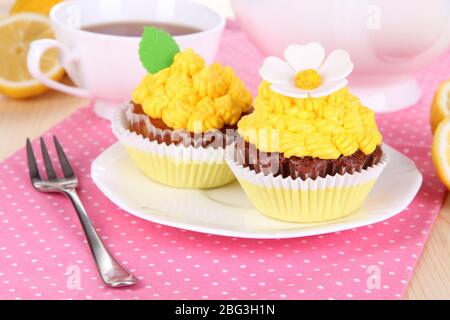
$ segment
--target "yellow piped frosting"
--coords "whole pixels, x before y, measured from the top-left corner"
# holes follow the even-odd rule
[[[141,105],[145,113],[152,118],[162,119],[166,125],[174,129],[186,129],[191,132],[197,133],[215,129],[221,129],[226,125],[236,125],[242,114],[250,109],[252,101],[252,97],[242,81],[237,77],[232,68],[228,66],[224,67],[217,63],[207,66],[202,58],[190,48],[175,55],[173,65],[154,74],[147,75],[133,92],[132,97],[133,102]]]
[[[381,144],[382,137],[378,129],[373,111],[362,105],[358,98],[349,93],[348,89],[344,88],[324,97],[299,99],[283,96],[271,90],[268,82],[263,81],[258,88],[258,95],[254,101],[254,112],[242,118],[238,124],[238,132],[247,142],[255,144],[258,149],[264,152],[276,152],[283,153],[285,157],[295,156],[300,157],[310,156],[322,159],[336,159],[342,155],[348,156],[359,150],[367,155],[373,152],[377,146]]]

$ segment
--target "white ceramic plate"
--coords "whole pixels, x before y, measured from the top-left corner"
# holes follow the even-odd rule
[[[422,176],[412,161],[402,154],[387,145],[383,145],[384,152],[390,154],[391,158],[362,208],[353,214],[342,219],[321,223],[309,224],[287,223],[271,219],[259,213],[251,204],[237,182],[220,188],[205,190],[191,190],[171,188],[154,182],[142,174],[134,165],[121,145],[116,143],[100,155],[93,163],[91,169],[92,178],[101,191],[114,203],[124,210],[140,218],[165,225],[200,232],[228,236],[248,238],[288,238],[308,236],[345,230],[371,224],[385,220],[403,211],[413,199],[418,191],[422,182]]]

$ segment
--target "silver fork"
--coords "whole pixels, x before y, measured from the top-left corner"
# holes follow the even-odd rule
[[[113,287],[121,287],[134,285],[137,281],[125,268],[120,265],[108,251],[97,234],[77,194],[76,189],[78,185],[78,181],[64,151],[56,137],[53,135],[53,140],[64,176],[64,178],[58,178],[55,171],[43,138],[40,138],[41,149],[47,176],[46,180],[41,178],[39,172],[31,142],[27,139],[26,144],[28,165],[30,178],[33,185],[37,190],[44,192],[57,192],[65,194],[71,201],[76,211],[88,241],[89,246],[94,258],[99,271],[106,285]]]

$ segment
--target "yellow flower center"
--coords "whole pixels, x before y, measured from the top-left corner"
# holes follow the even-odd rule
[[[310,90],[314,89],[318,87],[322,84],[322,78],[318,72],[316,70],[312,69],[309,69],[298,72],[295,78],[295,84],[298,88],[306,90]]]

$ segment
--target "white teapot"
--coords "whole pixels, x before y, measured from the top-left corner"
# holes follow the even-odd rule
[[[412,74],[418,71],[447,50],[450,44],[450,0],[320,0],[316,1],[306,0],[232,0],[233,9],[242,27],[266,55],[282,56],[282,52],[287,45],[295,43],[300,44],[313,41],[320,42],[328,52],[339,47],[349,52],[356,67],[350,78],[351,90],[362,99],[365,104],[379,112],[388,112],[397,110],[416,104],[421,97],[421,91]]]

